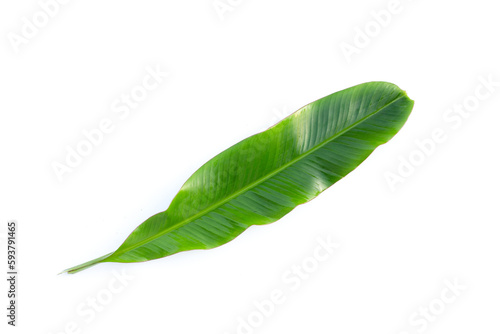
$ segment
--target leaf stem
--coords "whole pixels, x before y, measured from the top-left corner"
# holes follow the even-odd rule
[[[65,270],[58,274],[68,273],[69,274],[73,274],[81,271],[91,267],[99,263],[105,262],[104,260],[114,253],[110,253],[95,259],[76,266],[69,268]]]

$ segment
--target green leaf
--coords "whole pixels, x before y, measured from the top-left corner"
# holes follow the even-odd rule
[[[352,87],[325,97],[307,105],[267,130],[245,139],[217,155],[202,166],[187,180],[166,210],[149,218],[134,230],[116,251],[65,271],[69,273],[75,273],[98,263],[107,262],[137,262],[157,259],[183,251],[198,249],[210,249],[221,245],[235,238],[250,226],[268,224],[281,218],[297,206],[312,199],[353,170],[370,155],[375,148],[391,139],[405,123],[413,107],[413,102],[398,86],[385,82],[371,82]]]

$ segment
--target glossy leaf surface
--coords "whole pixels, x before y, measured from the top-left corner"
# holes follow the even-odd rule
[[[405,123],[413,107],[413,101],[397,86],[384,82],[371,82],[349,88],[322,98],[305,106],[267,130],[245,139],[217,155],[202,166],[187,180],[166,210],[151,217],[136,228],[116,251],[65,271],[71,274],[102,262],[137,262],[156,259],[187,250],[214,248],[232,240],[250,226],[272,223],[287,214],[295,207],[312,199],[353,170],[370,155],[375,148],[391,139]]]

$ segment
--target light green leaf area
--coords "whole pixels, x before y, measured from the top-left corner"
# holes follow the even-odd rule
[[[405,123],[413,107],[413,101],[407,97],[406,93],[393,84],[385,82],[371,82],[352,87],[320,99],[305,106],[267,130],[247,138],[220,153],[202,166],[186,181],[167,209],[149,218],[134,230],[116,251],[65,271],[69,273],[75,273],[101,262],[138,262],[161,258],[183,251],[198,249],[210,249],[224,244],[238,236],[250,226],[268,224],[278,220],[299,205],[312,199],[353,170],[370,155],[375,148],[391,139]]]

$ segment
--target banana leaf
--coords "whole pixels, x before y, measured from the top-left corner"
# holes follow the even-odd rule
[[[75,273],[99,263],[108,262],[130,263],[162,258],[182,251],[214,248],[229,242],[251,226],[269,224],[283,217],[297,206],[311,200],[352,171],[372,153],[375,148],[391,139],[405,123],[415,103],[396,85],[385,82],[368,82],[331,94],[305,106],[265,131],[251,136],[228,148],[201,166],[183,185],[166,210],[150,217],[135,229],[116,251],[64,271],[68,273]]]

